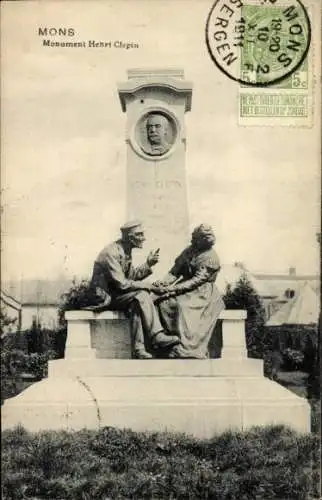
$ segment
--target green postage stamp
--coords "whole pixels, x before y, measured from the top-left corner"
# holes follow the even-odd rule
[[[310,23],[299,24],[295,12],[290,7],[287,11],[283,5],[273,5],[265,6],[258,4],[246,4],[241,7],[241,13],[240,24],[234,28],[243,35],[243,47],[241,51],[241,78],[242,82],[239,88],[238,101],[239,111],[238,115],[240,125],[276,125],[311,126],[313,109],[312,98],[312,58],[313,46],[301,61],[301,46],[307,46],[310,35]],[[297,66],[292,73],[267,86],[268,78],[273,80],[272,75],[279,75],[279,61],[287,65],[288,50],[294,54]],[[254,82],[258,81],[258,73],[261,74],[263,86],[254,86]],[[284,57],[275,58],[275,54],[284,49]],[[289,37],[290,31],[298,35],[296,40]],[[285,21],[285,17],[292,23],[291,28]]]

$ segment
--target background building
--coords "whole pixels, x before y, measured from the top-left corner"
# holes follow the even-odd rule
[[[223,265],[217,279],[217,285],[223,294],[226,290],[228,285],[234,287],[241,276],[245,275],[260,296],[265,310],[267,321],[287,303],[297,298],[305,290],[305,304],[306,315],[311,309],[313,314],[316,309],[319,298],[320,282],[319,275],[297,274],[295,267],[289,267],[289,272],[284,274],[256,273],[252,272],[241,262],[236,262],[232,265]],[[70,289],[73,280],[61,279],[55,280],[25,280],[4,282],[1,300],[4,306],[8,308],[9,317],[17,317],[16,324],[21,326],[21,330],[29,328],[34,320],[43,327],[52,328],[57,327],[59,301],[62,294]],[[300,301],[296,301],[299,306]]]

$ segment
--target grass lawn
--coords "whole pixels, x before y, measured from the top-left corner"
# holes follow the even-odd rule
[[[130,430],[123,431],[106,427],[97,432],[84,430],[72,433],[51,431],[38,433],[29,433],[22,428],[2,432],[2,500],[30,499],[93,500],[189,499],[234,500],[312,500],[318,498],[320,441],[319,437],[320,423],[320,402],[312,399],[312,435],[300,435],[282,426],[255,428],[245,433],[227,432],[210,440],[198,440],[188,436],[162,433],[136,433]],[[303,372],[288,372],[278,371],[276,381],[301,397],[306,397],[306,386],[307,374]],[[20,390],[31,384],[24,381]]]
[[[311,499],[317,496],[319,441],[316,435],[300,435],[282,426],[264,428],[254,428],[247,432],[227,432],[208,440],[199,440],[183,435],[160,433],[136,433],[130,430],[123,431],[107,427],[97,431],[81,431],[72,433],[51,431],[31,434],[21,428],[3,432],[2,440],[2,499],[71,499],[75,500],[162,499],[265,500],[279,499],[288,500],[300,500]]]

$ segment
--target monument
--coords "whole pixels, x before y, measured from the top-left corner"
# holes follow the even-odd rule
[[[223,345],[221,359],[131,359],[131,343],[128,320],[122,313],[112,310],[96,314],[92,311],[68,311],[65,316],[68,322],[68,333],[64,359],[49,362],[49,376],[5,403],[3,408],[2,423],[4,429],[20,423],[30,430],[49,429],[77,430],[85,427],[95,429],[105,425],[140,430],[185,432],[203,438],[210,438],[216,433],[229,429],[245,430],[254,425],[284,424],[304,433],[310,430],[310,410],[307,401],[263,376],[263,361],[248,358],[245,339],[246,311],[226,310],[221,312]],[[160,276],[169,269],[175,256],[186,246],[188,235],[188,217],[185,168],[185,137],[184,114],[191,109],[192,85],[184,80],[183,72],[179,70],[133,70],[128,72],[128,81],[118,86],[122,109],[126,114],[127,180],[127,217],[142,219],[147,229],[147,236],[152,248],[160,247],[161,263],[159,269]]]
[[[128,81],[117,85],[122,109],[126,114],[127,182],[127,219],[139,219],[143,221],[146,232],[147,248],[161,248],[160,261],[154,272],[155,277],[160,278],[170,269],[174,258],[188,243],[189,233],[189,224],[185,165],[186,143],[185,113],[191,111],[192,84],[184,79],[183,70],[163,70],[159,69],[143,70],[128,70]]]

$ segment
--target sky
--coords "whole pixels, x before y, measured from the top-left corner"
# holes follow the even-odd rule
[[[291,265],[303,273],[316,273],[318,268],[319,250],[315,235],[320,229],[320,130],[317,112],[320,108],[318,90],[313,95],[315,115],[313,127],[269,125],[241,126],[238,120],[238,84],[220,72],[209,57],[205,42],[205,23],[212,1],[166,0],[67,2],[49,0],[45,2],[2,2],[2,75],[1,102],[2,133],[2,279],[55,278],[65,276],[85,277],[90,274],[94,258],[104,245],[118,237],[118,228],[125,222],[126,148],[125,139],[125,116],[122,112],[117,92],[117,83],[127,80],[126,70],[133,68],[183,68],[186,79],[193,83],[192,108],[186,115],[187,140],[186,161],[190,222],[191,228],[202,222],[212,224],[217,236],[217,250],[223,263],[243,262],[251,271],[286,272]],[[137,49],[79,48],[72,49],[43,47],[38,27],[70,27],[76,31],[72,41],[94,40],[101,41],[118,40],[139,44]]]

